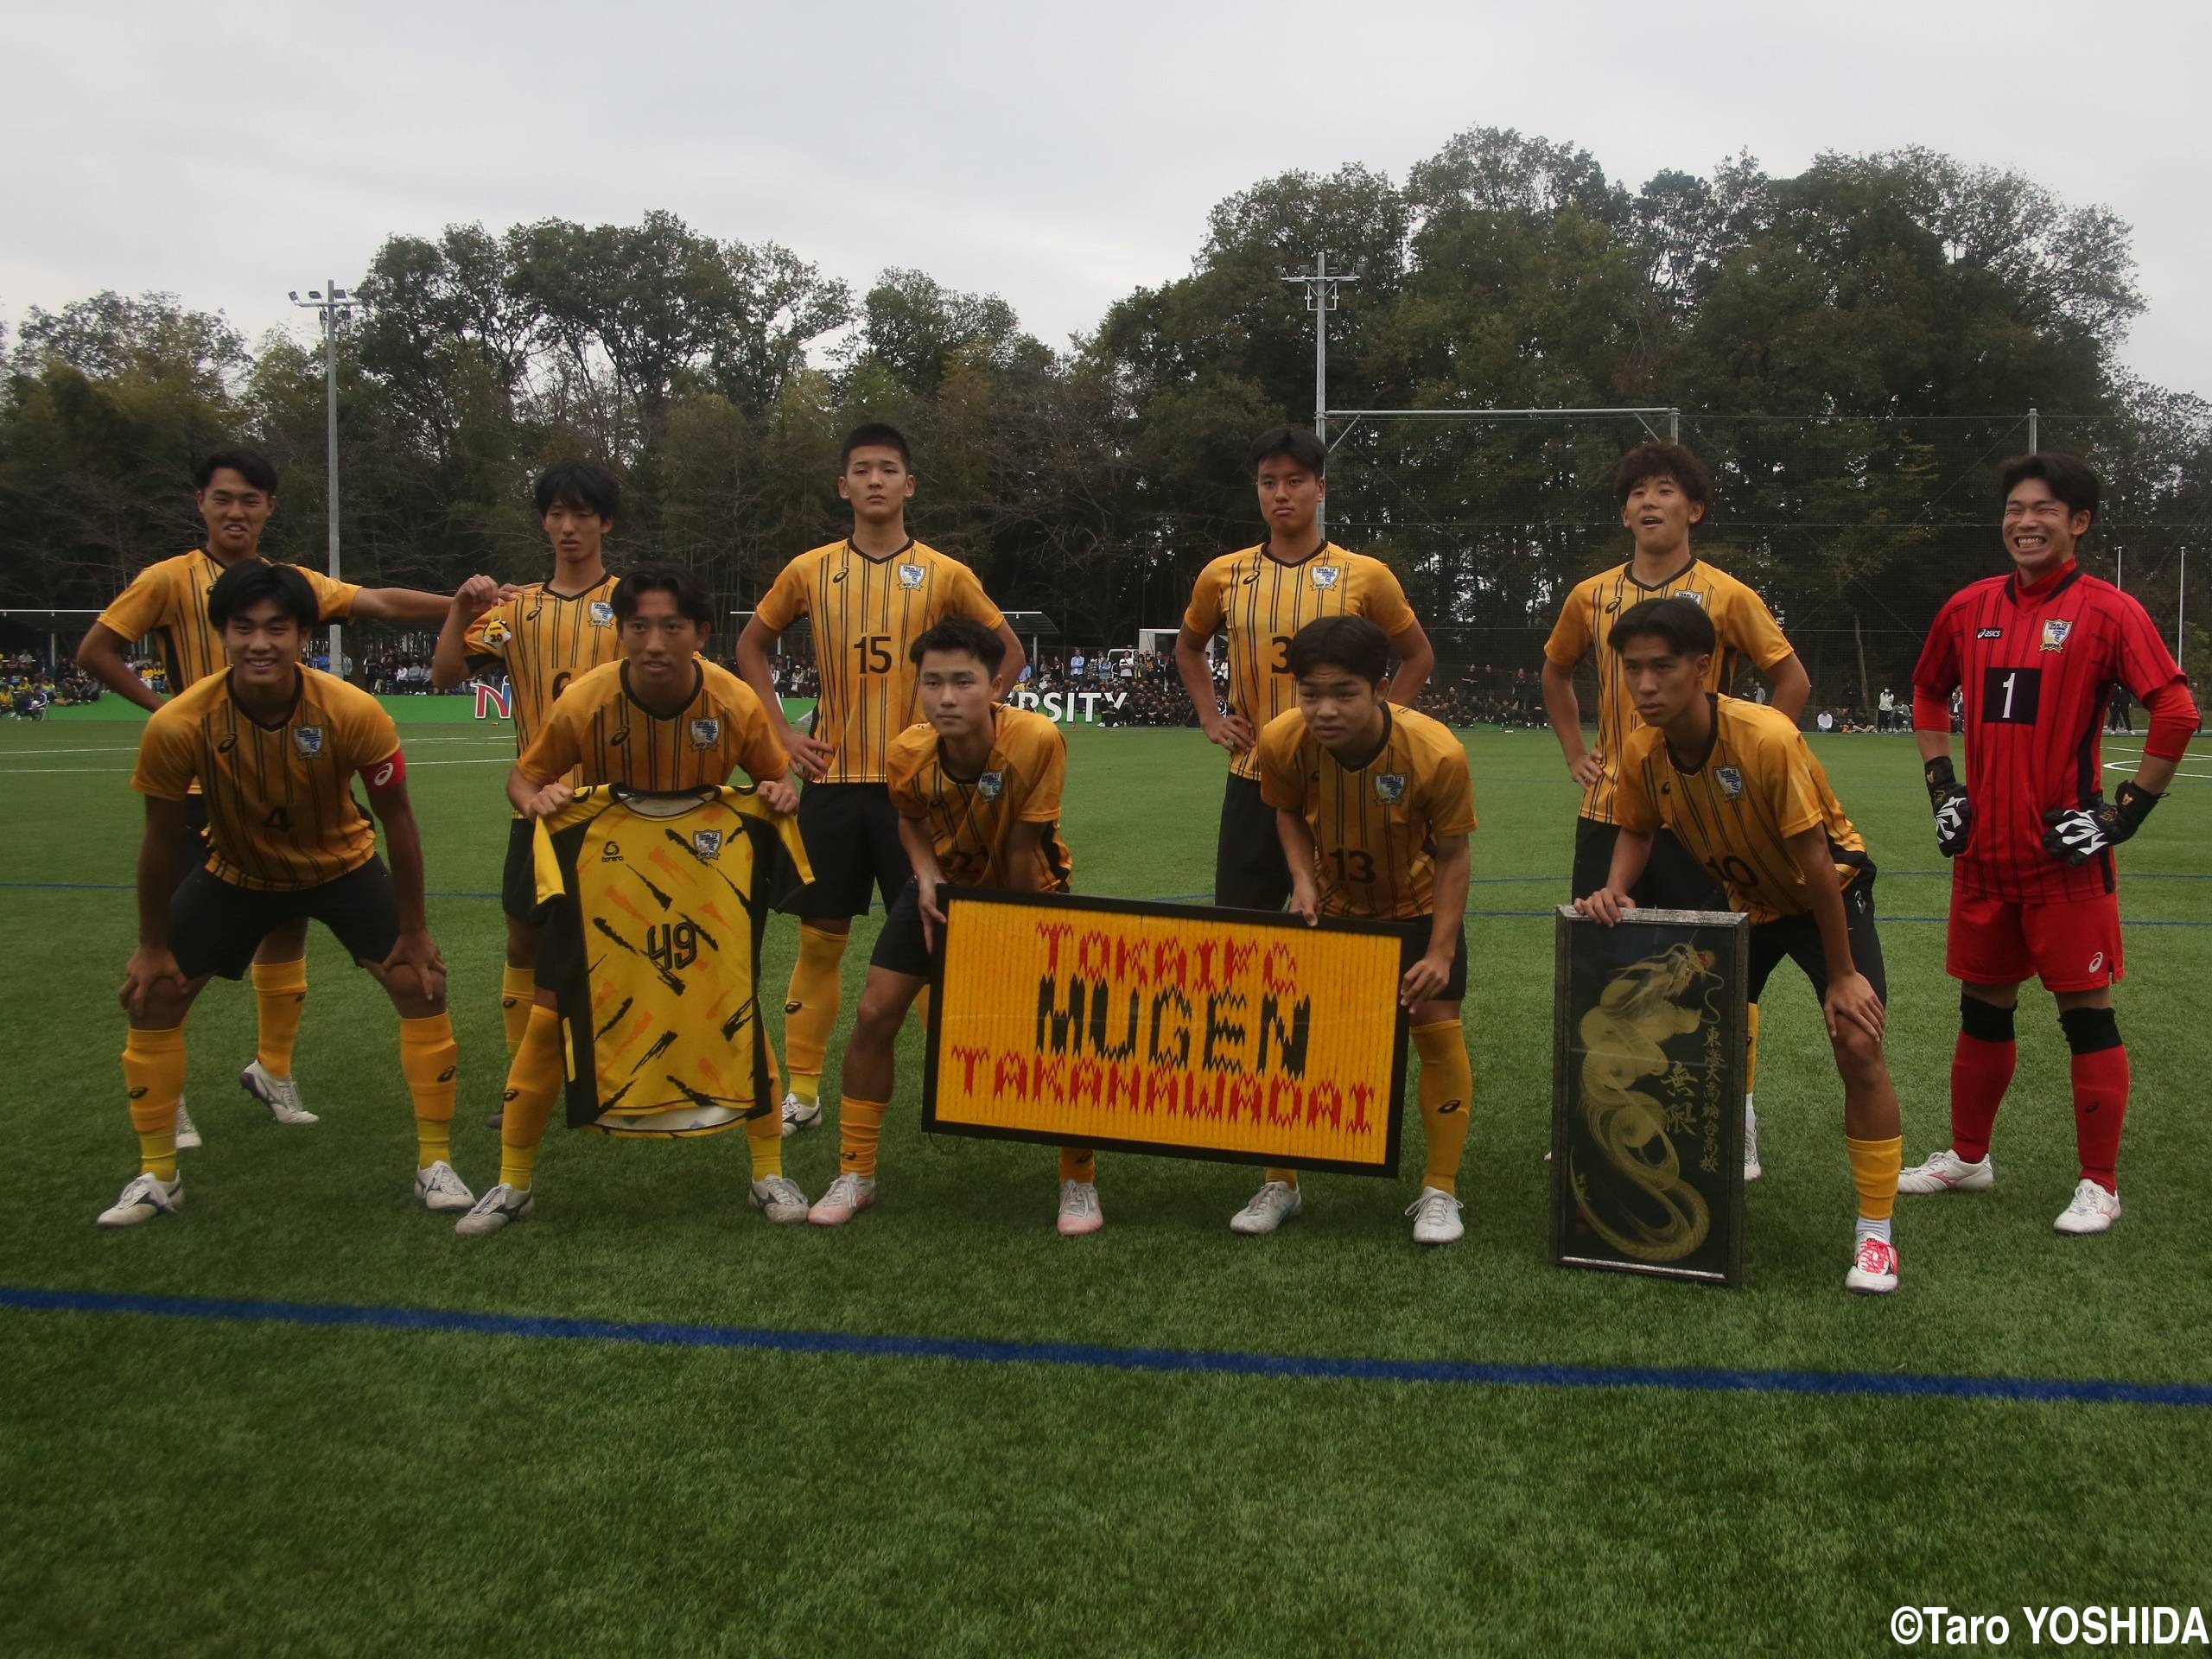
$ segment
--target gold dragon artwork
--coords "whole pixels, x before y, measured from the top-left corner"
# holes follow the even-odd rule
[[[1669,1071],[1666,1041],[1698,1029],[1707,1020],[1711,990],[1719,985],[1707,957],[1684,943],[1617,972],[1578,1027],[1586,1052],[1581,1068],[1581,1103],[1591,1137],[1610,1168],[1647,1203],[1619,1207],[1632,1231],[1623,1233],[1588,1202],[1587,1174],[1570,1152],[1570,1172],[1578,1209],[1594,1230],[1614,1247],[1636,1259],[1654,1262],[1675,1262],[1698,1249],[1710,1232],[1711,1215],[1704,1196],[1683,1176],[1662,1103],[1634,1085]],[[1709,979],[1713,984],[1695,1005],[1685,1006],[1682,1000]]]

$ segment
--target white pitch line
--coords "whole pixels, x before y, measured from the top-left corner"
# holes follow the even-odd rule
[[[33,775],[130,775],[136,768],[0,768],[0,777]],[[513,765],[510,757],[502,755],[477,759],[435,760],[408,763],[410,772],[423,767],[444,766]]]
[[[58,748],[27,749],[22,753],[25,758],[45,758],[61,755],[124,753],[136,754],[138,751],[137,745],[113,747]],[[494,739],[467,737],[438,737],[404,740],[404,746],[411,748],[428,746],[464,744],[486,744],[495,741],[504,747],[512,741],[504,737]]]
[[[2106,761],[2103,769],[2133,772],[2138,767],[2125,761]],[[2212,780],[2212,773],[2202,773],[2178,771],[2172,774],[2175,778]]]

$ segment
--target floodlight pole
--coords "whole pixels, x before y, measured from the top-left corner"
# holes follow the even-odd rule
[[[341,580],[340,536],[339,513],[339,473],[336,338],[339,315],[364,308],[366,302],[327,280],[324,290],[309,290],[308,299],[301,301],[296,290],[289,296],[296,307],[316,311],[323,331],[325,346],[327,406],[328,573],[334,582]],[[329,629],[329,671],[340,678],[346,677],[342,625],[334,621]]]
[[[1326,315],[1338,308],[1339,284],[1360,280],[1357,272],[1330,272],[1325,251],[1317,252],[1312,273],[1284,273],[1281,280],[1304,287],[1306,308],[1315,314],[1315,432],[1326,449],[1328,415],[1326,369],[1327,357]],[[1325,499],[1317,506],[1316,526],[1325,536]]]

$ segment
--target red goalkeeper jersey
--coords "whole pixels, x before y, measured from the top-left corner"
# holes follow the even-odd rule
[[[2109,849],[2081,866],[2068,866],[2043,845],[2045,811],[2081,806],[2102,788],[2099,735],[2114,685],[2123,685],[2141,702],[2182,678],[2182,672],[2138,601],[2069,563],[2034,587],[2022,588],[2016,575],[1980,581],[1957,593],[1938,615],[1914,673],[1915,688],[1925,697],[1947,700],[1955,686],[1963,690],[1967,788],[1973,817],[1969,844],[1954,862],[1954,881],[1968,892],[2010,902],[2063,902],[2113,892],[2116,880]]]

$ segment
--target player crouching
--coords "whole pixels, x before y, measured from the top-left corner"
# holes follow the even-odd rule
[[[181,1209],[183,1193],[176,1166],[176,1109],[186,1076],[182,1021],[211,975],[239,979],[265,937],[283,927],[320,919],[386,990],[400,1016],[400,1065],[412,1098],[419,1145],[414,1195],[429,1211],[465,1212],[475,1200],[449,1163],[457,1052],[445,1004],[445,963],[427,931],[421,845],[395,723],[371,696],[299,662],[308,631],[320,620],[315,593],[298,570],[252,559],[235,563],[212,585],[207,609],[232,664],[153,712],[143,733],[132,785],[148,798],[138,866],[139,944],[128,965],[120,998],[130,1021],[122,1061],[143,1169],[98,1220],[102,1226],[125,1227]],[[188,797],[197,785],[208,804],[207,862],[176,881],[175,850],[185,832]],[[391,849],[390,869],[375,854],[375,829],[351,793],[359,773]]]
[[[1360,615],[1331,615],[1306,624],[1289,641],[1285,662],[1296,682],[1297,706],[1270,720],[1256,741],[1262,798],[1273,809],[1292,880],[1291,910],[1313,925],[1321,914],[1395,919],[1406,928],[1400,999],[1411,1015],[1413,1038],[1421,1062],[1418,1095],[1427,1147],[1422,1187],[1409,1210],[1417,1243],[1448,1244],[1464,1236],[1455,1186],[1471,1103],[1471,1074],[1460,1022],[1466,975],[1463,922],[1469,875],[1468,836],[1477,828],[1465,749],[1441,722],[1387,702],[1382,690],[1390,643],[1378,625]],[[1268,1169],[1262,1186],[1230,1224],[1240,1234],[1269,1234],[1303,1207],[1295,1170]]]
[[[926,718],[891,741],[885,760],[888,791],[913,876],[894,901],[875,944],[853,1033],[842,1058],[839,1116],[841,1173],[809,1215],[817,1225],[838,1226],[875,1202],[877,1141],[895,1083],[894,1044],[906,1016],[942,960],[944,919],[938,893],[947,885],[986,887],[1016,892],[1066,892],[1072,861],[1058,832],[1066,747],[1057,723],[1044,715],[995,703],[992,686],[1003,662],[1004,643],[996,632],[970,617],[952,614],[918,636],[908,652],[918,669],[919,705]],[[1088,1235],[1103,1225],[1090,1149],[1060,1149],[1058,1230],[1064,1236]]]
[[[1681,598],[1658,598],[1632,605],[1613,626],[1608,639],[1643,725],[1625,737],[1614,805],[1620,828],[1605,887],[1576,900],[1580,912],[1609,925],[1618,924],[1662,826],[1726,886],[1732,908],[1750,913],[1748,995],[1754,1007],[1771,971],[1785,955],[1800,964],[1820,999],[1845,1091],[1846,1142],[1860,1205],[1847,1289],[1869,1294],[1894,1291],[1899,1273],[1891,1227],[1903,1146],[1897,1097],[1882,1051],[1887,989],[1872,902],[1874,867],[1793,720],[1771,709],[1707,691],[1703,683],[1717,645],[1714,626],[1702,606]]]

